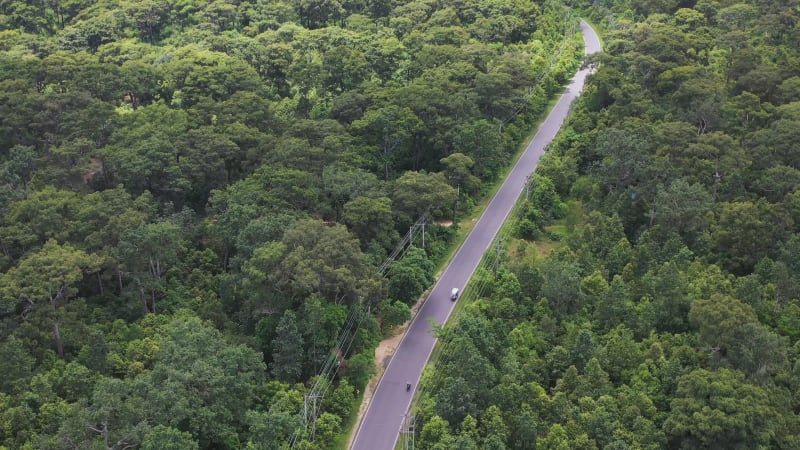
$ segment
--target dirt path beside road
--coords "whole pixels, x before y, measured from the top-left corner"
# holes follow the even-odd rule
[[[410,322],[410,320],[399,327],[392,336],[381,341],[375,351],[375,366],[377,370],[376,375],[372,377],[366,386],[363,399],[361,403],[355,425],[352,429],[348,442],[347,448],[350,448],[356,432],[370,402],[380,379],[383,374],[385,369],[404,336]],[[427,296],[428,292],[423,295],[412,308],[411,314],[413,318],[418,312]]]

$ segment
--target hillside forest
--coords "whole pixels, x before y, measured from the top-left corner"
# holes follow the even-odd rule
[[[797,1],[738,0],[603,0],[570,2],[604,29],[604,54],[595,57],[598,66],[564,129],[542,160],[508,233],[513,238],[496,270],[484,269],[473,281],[482,295],[464,308],[453,325],[440,331],[443,345],[436,368],[426,371],[417,413],[419,434],[415,445],[424,449],[800,449],[800,158],[800,9]]]
[[[457,227],[441,224],[472,212],[499,178],[541,114],[581,61],[581,43],[574,8],[551,0],[466,0],[452,3],[432,0],[0,0],[0,449],[165,449],[285,449],[291,439],[301,449],[340,448],[368,379],[375,373],[373,354],[378,341],[410,317],[410,306],[431,283],[437,266],[452,247]],[[597,87],[595,112],[581,112],[585,126],[572,125],[575,141],[564,141],[557,154],[577,155],[579,142],[593,149],[590,121],[616,104]],[[423,214],[440,223],[427,226],[425,247],[414,246],[385,273],[378,269],[413,223]],[[303,397],[318,383],[327,383],[313,437],[303,426]],[[331,380],[317,377],[334,351],[340,368]],[[778,241],[763,266],[765,275],[780,265]],[[641,222],[634,213],[624,216],[631,236],[639,233]],[[347,348],[336,348],[340,333],[349,327],[353,335]],[[778,345],[788,345],[764,324],[752,322]],[[567,190],[578,168],[563,174],[558,189]],[[611,84],[624,78],[608,64],[604,72]],[[606,203],[602,189],[593,197],[599,207]],[[764,98],[764,114],[777,114]],[[537,296],[528,290],[513,302]],[[765,43],[754,42],[753,59]],[[719,195],[740,195],[722,187]],[[792,311],[789,297],[782,310]]]

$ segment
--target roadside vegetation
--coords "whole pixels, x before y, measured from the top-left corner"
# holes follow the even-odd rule
[[[377,270],[399,239],[423,213],[438,221],[470,212],[506,168],[517,147],[581,58],[571,11],[556,1],[372,1],[77,0],[0,2],[0,379],[0,449],[277,449],[296,437],[296,448],[323,449],[336,444],[373,369],[373,351],[381,336],[408,318],[408,306],[432,282],[435,265],[451,248],[454,230],[440,225],[427,229],[425,249],[413,249],[383,277]],[[333,352],[343,328],[353,332],[352,344],[335,355],[340,368],[327,387],[313,437],[302,426],[303,401]]]
[[[800,236],[800,164],[796,145],[800,123],[800,33],[797,2],[738,1],[657,2],[635,1],[571,2],[604,27],[605,53],[595,58],[599,65],[565,127],[542,160],[532,182],[531,195],[519,205],[519,215],[509,227],[516,240],[494,270],[478,273],[482,296],[464,307],[456,322],[441,332],[442,358],[426,376],[417,410],[417,449],[603,449],[800,448],[800,345]]]

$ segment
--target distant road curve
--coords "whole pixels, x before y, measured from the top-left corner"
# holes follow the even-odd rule
[[[405,383],[410,383],[415,389],[436,342],[430,331],[429,317],[437,323],[446,322],[456,304],[449,299],[452,287],[463,289],[475,270],[483,255],[512,209],[525,186],[527,178],[534,170],[547,145],[552,141],[568,114],[572,102],[580,93],[592,68],[584,68],[579,70],[522,155],[455,256],[433,288],[427,300],[412,322],[381,378],[370,403],[356,433],[350,450],[393,450],[395,446],[413,396],[413,391],[407,391]],[[602,51],[599,37],[586,22],[580,21],[587,55]]]

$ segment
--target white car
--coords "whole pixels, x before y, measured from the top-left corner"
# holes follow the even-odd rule
[[[459,289],[457,288],[453,288],[451,291],[451,300],[453,301],[457,300],[459,292]]]

